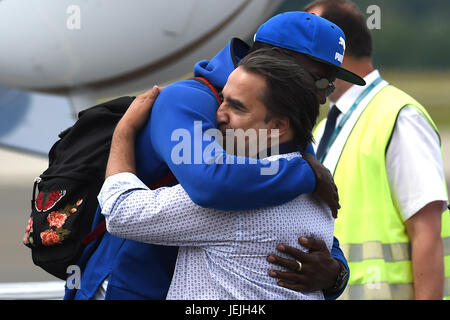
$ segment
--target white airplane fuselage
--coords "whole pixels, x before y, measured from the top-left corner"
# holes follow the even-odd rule
[[[72,95],[84,95],[92,99],[120,95],[144,90],[155,84],[160,84],[177,79],[191,72],[194,64],[201,59],[209,59],[234,36],[245,40],[255,32],[258,26],[268,18],[280,4],[281,0],[134,0],[99,0],[85,1],[63,0],[2,0],[0,4],[0,36],[2,49],[0,53],[0,85],[29,90],[62,93]]]

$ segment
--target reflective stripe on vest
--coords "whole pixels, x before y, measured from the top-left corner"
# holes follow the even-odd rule
[[[330,149],[331,154],[340,153],[334,174],[335,181],[339,190],[341,209],[335,225],[335,233],[348,260],[350,271],[349,284],[341,299],[410,299],[414,297],[410,242],[403,219],[390,192],[389,182],[386,173],[385,153],[391,137],[399,112],[407,105],[413,107],[424,115],[437,132],[436,127],[424,108],[415,99],[389,85],[380,90],[367,105],[341,146],[342,150]],[[447,211],[443,215],[442,235],[445,247],[445,296],[449,296],[450,258],[449,252],[450,224],[450,216]],[[327,164],[327,157],[323,162]]]
[[[349,262],[358,262],[369,259],[382,259],[387,262],[392,262],[410,260],[411,252],[411,248],[410,243],[403,243],[383,244],[380,242],[374,241],[371,241],[360,244],[342,244],[340,247],[348,261]],[[444,256],[450,256],[450,237],[446,237],[441,240],[443,240]]]
[[[357,244],[345,244],[341,245],[341,248],[349,263],[350,262],[360,262],[364,260],[371,259],[382,259],[387,262],[406,261],[411,260],[411,250],[410,243],[405,243],[383,244],[378,241],[370,241],[365,243]]]
[[[387,282],[381,282],[377,273],[377,267],[375,263],[366,268],[366,273],[371,274],[371,281],[364,284],[350,284],[340,299],[360,300],[361,299],[369,300],[384,299],[390,299],[405,300],[414,298],[414,290],[413,283],[390,284]],[[358,268],[357,264],[353,263],[373,259],[379,259],[388,262],[410,261],[411,249],[410,243],[403,243],[385,244],[373,241],[360,244],[344,244],[340,246],[350,265],[350,268]],[[443,255],[450,258],[450,236],[443,238]],[[450,297],[450,274],[447,273],[444,282],[444,297]]]
[[[414,290],[413,283],[399,284],[389,284],[386,282],[372,282],[374,283],[358,284],[348,285],[348,287],[340,298],[344,300],[376,300],[385,299],[407,300],[414,299]],[[450,297],[450,277],[446,277],[444,280],[444,297]]]
[[[341,299],[350,300],[410,300],[414,299],[414,288],[412,283],[402,284],[390,284],[386,282],[380,283],[374,283],[355,285],[349,285],[348,287],[341,297]]]

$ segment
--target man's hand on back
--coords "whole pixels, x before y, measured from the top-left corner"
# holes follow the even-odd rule
[[[311,238],[300,238],[299,243],[310,251],[304,252],[296,248],[281,244],[277,246],[277,250],[292,257],[294,260],[283,258],[274,254],[270,254],[267,258],[268,262],[275,264],[288,270],[289,271],[270,270],[269,275],[274,278],[279,278],[278,285],[295,291],[299,291],[305,293],[321,290],[327,290],[333,286],[340,272],[340,267],[339,262],[332,257],[324,241]]]
[[[150,90],[136,97],[136,98],[130,106],[118,124],[119,129],[125,129],[122,127],[125,127],[132,132],[137,133],[145,125],[149,118],[150,112],[157,97],[161,89],[156,86]]]

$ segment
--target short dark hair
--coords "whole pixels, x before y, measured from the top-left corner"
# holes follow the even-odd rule
[[[285,116],[289,118],[291,126],[294,131],[294,141],[299,147],[301,151],[306,150],[307,145],[313,141],[312,131],[316,123],[317,118],[319,114],[319,103],[316,93],[314,81],[311,75],[305,70],[303,66],[292,57],[274,48],[262,48],[249,54],[240,62],[239,66],[243,67],[245,71],[263,76],[266,81],[266,87],[260,101],[266,106],[268,115],[265,120],[267,122],[275,116]]]
[[[323,9],[321,16],[339,26],[343,31],[346,37],[346,55],[358,59],[367,58],[371,58],[373,53],[373,43],[371,33],[367,26],[366,18],[356,4],[348,0],[317,0],[310,3],[303,8],[304,11],[309,11],[315,7],[322,7]]]

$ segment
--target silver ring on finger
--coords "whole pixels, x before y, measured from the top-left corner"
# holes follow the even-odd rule
[[[302,268],[302,263],[300,261],[296,260],[297,265],[298,263],[297,272],[301,272]]]

